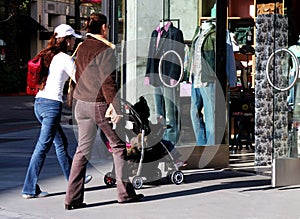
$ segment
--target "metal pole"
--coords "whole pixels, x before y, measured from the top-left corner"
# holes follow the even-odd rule
[[[102,13],[106,15],[108,19],[108,23],[112,26],[111,27],[109,34],[109,40],[115,44],[119,43],[118,42],[118,10],[117,6],[118,4],[118,0],[114,1],[104,0],[102,2]]]
[[[223,92],[226,93],[226,86],[227,82],[226,71],[226,41],[227,11],[227,1],[221,0],[217,0],[216,7],[216,65],[216,69],[215,69],[217,77],[220,81]]]
[[[166,19],[170,20],[171,19],[170,12],[170,0],[168,0],[168,18]]]
[[[226,118],[226,113],[218,109],[223,109],[223,107],[219,107],[217,103],[222,103],[221,98],[226,98],[226,87],[227,83],[226,68],[226,40],[227,18],[227,0],[216,0],[216,48],[215,69],[216,75],[220,85],[219,87],[217,82],[216,84],[215,107],[215,140],[222,139],[221,143],[225,143],[224,133],[224,129]],[[219,142],[214,142],[217,143]]]
[[[80,32],[80,4],[81,4],[80,0],[75,0],[75,30],[78,32]]]

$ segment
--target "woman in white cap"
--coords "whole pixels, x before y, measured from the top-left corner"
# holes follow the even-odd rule
[[[54,144],[57,157],[63,173],[68,181],[69,177],[72,160],[67,151],[68,143],[67,139],[60,124],[63,102],[63,90],[65,83],[69,77],[73,78],[74,62],[68,52],[73,50],[75,43],[75,38],[81,38],[82,36],[75,33],[74,29],[70,26],[66,24],[61,24],[55,28],[54,33],[48,42],[47,47],[40,52],[44,59],[44,64],[49,70],[44,85],[40,89],[35,98],[34,108],[34,112],[38,120],[41,124],[40,134],[31,158],[26,175],[22,192],[22,195],[24,199],[43,197],[47,196],[48,192],[42,192],[37,182],[47,154],[53,144]]]

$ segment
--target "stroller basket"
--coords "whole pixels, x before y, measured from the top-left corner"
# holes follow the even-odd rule
[[[142,162],[145,163],[153,162],[158,161],[162,159],[169,154],[167,150],[161,142],[151,147],[146,147],[142,150],[144,150],[144,156]],[[128,156],[127,159],[128,160],[132,162],[138,163],[140,161],[141,157],[141,152],[142,151],[138,150]]]

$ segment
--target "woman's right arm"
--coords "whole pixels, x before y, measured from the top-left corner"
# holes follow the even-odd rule
[[[76,65],[74,59],[72,59],[69,55],[66,59],[65,65],[65,69],[66,73],[70,76],[68,77],[71,77],[74,82],[76,83],[75,75],[76,69]]]

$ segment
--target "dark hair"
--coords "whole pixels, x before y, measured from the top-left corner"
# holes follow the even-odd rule
[[[49,40],[46,48],[40,51],[39,53],[43,58],[43,65],[44,69],[43,74],[40,81],[39,82],[39,89],[42,90],[44,89],[46,82],[48,74],[48,71],[45,69],[48,69],[52,60],[54,56],[60,52],[67,52],[67,44],[66,39],[68,39],[72,37],[71,35],[69,36],[64,37],[60,38],[56,38],[57,33],[54,33]]]
[[[101,27],[103,24],[107,24],[107,18],[104,14],[100,13],[92,13],[89,17],[89,18],[86,23],[86,29],[88,33],[97,34],[101,34]]]

